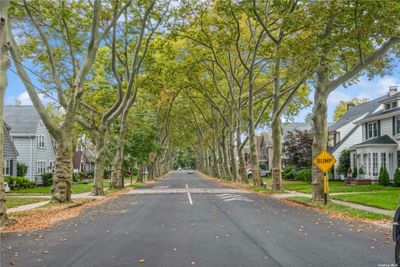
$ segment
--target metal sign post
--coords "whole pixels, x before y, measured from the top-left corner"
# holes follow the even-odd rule
[[[314,158],[313,162],[324,174],[324,181],[323,179],[324,185],[324,189],[323,187],[324,193],[324,204],[327,205],[328,192],[327,187],[328,189],[327,173],[334,165],[336,162],[336,160],[331,153],[330,153],[326,150],[324,150],[318,155]]]

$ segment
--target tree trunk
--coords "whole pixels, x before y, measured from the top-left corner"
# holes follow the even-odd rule
[[[73,156],[72,145],[70,141],[72,138],[70,131],[65,131],[63,135],[63,140],[57,143],[55,168],[55,175],[53,181],[52,197],[52,201],[62,203],[71,201],[72,172],[72,158]]]
[[[105,152],[104,154],[105,146],[105,140],[104,138],[106,134],[106,131],[100,129],[99,132],[95,138],[96,148],[97,156],[96,154],[95,162],[94,181],[92,190],[92,194],[96,196],[100,196],[104,195],[103,183],[104,181],[105,159]]]
[[[321,69],[317,74],[317,83],[314,97],[313,118],[312,116],[313,126],[313,132],[312,157],[313,158],[327,148],[328,135],[327,118],[327,100],[329,95],[327,86],[328,82],[328,73],[325,68],[321,68]],[[323,191],[323,174],[317,167],[312,164],[312,187],[313,185],[312,200],[314,201],[318,201],[322,200],[324,196]]]
[[[250,158],[250,159],[252,170],[253,185],[257,186],[261,185],[261,180],[259,166],[259,161],[256,146],[256,137],[255,132],[253,126],[250,127],[249,128],[249,134]],[[249,125],[250,126],[250,122]]]
[[[272,189],[273,191],[277,191],[282,189],[282,176],[281,172],[282,160],[282,137],[281,122],[280,115],[279,117],[278,115],[272,123],[272,137],[273,145],[272,168]]]
[[[213,164],[212,162],[213,166],[212,165],[213,169],[213,176],[216,177],[220,178],[221,174],[220,173],[218,161],[217,155],[215,149],[215,147],[212,152],[212,156]]]
[[[225,171],[225,175],[224,179],[229,180],[233,179],[232,178],[232,176],[229,164],[228,158],[228,154],[226,146],[226,141],[224,136],[222,143],[222,144],[223,162]]]
[[[218,154],[218,164],[220,172],[220,177],[218,178],[225,179],[226,179],[227,176],[225,167],[224,162],[222,147],[217,142]]]
[[[143,175],[144,169],[143,167],[140,163],[138,166],[138,177],[136,181],[139,182],[144,182],[144,173]]]
[[[8,84],[7,75],[7,71],[10,65],[10,62],[8,58],[7,33],[8,13],[8,0],[0,0],[0,98],[0,128],[1,126],[0,135],[0,170],[4,169],[3,149],[4,139],[4,123],[3,119],[5,90],[6,90]],[[8,219],[5,206],[6,198],[4,187],[4,181],[3,172],[1,171],[0,172],[0,226],[2,226],[6,223]]]
[[[110,188],[123,188],[123,148],[118,147],[117,150],[116,154],[113,159],[112,163],[112,167],[110,184]]]
[[[232,131],[231,129],[229,139],[230,149],[231,158],[230,161],[231,161],[232,177],[233,181],[236,182],[238,181],[239,177],[238,173],[239,173],[238,169],[236,149],[235,146],[235,142],[234,137],[235,133],[232,128]]]
[[[243,149],[239,147],[238,151],[239,163],[239,171],[241,179],[241,182],[247,184],[249,183],[248,178],[246,166],[245,160],[243,152]]]

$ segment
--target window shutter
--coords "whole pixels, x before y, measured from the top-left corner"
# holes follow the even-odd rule
[[[377,123],[378,131],[378,137],[381,137],[381,122],[379,119]]]
[[[369,124],[365,123],[365,139],[368,139],[368,125]]]
[[[392,117],[392,134],[394,137],[395,133],[395,117]]]
[[[13,176],[14,175],[13,170],[13,160],[10,160],[10,176]]]

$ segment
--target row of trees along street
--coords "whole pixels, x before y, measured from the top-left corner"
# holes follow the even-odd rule
[[[248,184],[243,147],[249,145],[254,185],[260,185],[255,131],[264,126],[271,128],[273,143],[272,190],[282,190],[281,160],[282,156],[281,123],[294,118],[303,108],[313,105],[312,156],[318,155],[327,145],[327,100],[329,95],[340,86],[355,83],[363,74],[372,77],[389,73],[392,67],[391,63],[398,54],[400,2],[396,1],[268,1],[264,0],[238,1],[218,1],[118,0],[68,1],[32,0],[16,1],[0,0],[0,89],[2,100],[0,106],[0,124],[3,119],[4,93],[7,87],[7,75],[11,70],[18,74],[43,122],[57,143],[57,157],[52,198],[56,202],[69,202],[71,198],[73,148],[78,136],[84,134],[90,138],[97,151],[93,195],[103,195],[103,176],[106,163],[111,166],[111,187],[118,188],[122,187],[124,165],[129,164],[149,168],[149,179],[160,177],[174,167],[174,154],[181,149],[192,151],[199,170],[212,176]],[[312,169],[313,201],[320,201],[323,197],[323,175],[316,167]],[[3,223],[6,219],[3,178],[0,173],[0,215]],[[309,93],[314,96],[312,104],[309,99]],[[43,96],[47,97],[47,105],[43,101]]]

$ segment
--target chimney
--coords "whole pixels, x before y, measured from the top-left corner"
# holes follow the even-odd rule
[[[354,107],[356,105],[352,102],[348,102],[350,103],[347,103],[347,111]]]
[[[389,96],[391,96],[397,93],[398,86],[389,86]]]

